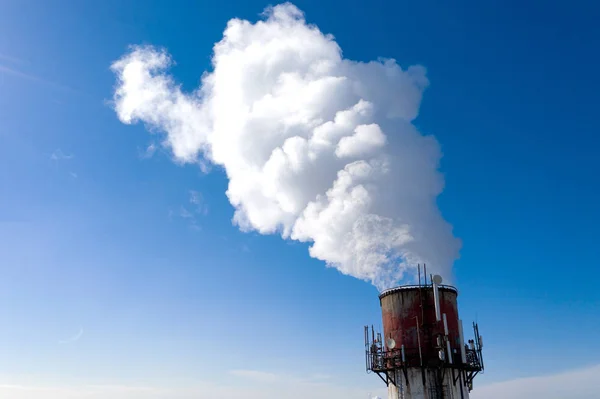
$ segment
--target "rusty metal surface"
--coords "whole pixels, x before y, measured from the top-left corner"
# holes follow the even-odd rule
[[[431,285],[402,285],[404,286],[399,286],[391,288],[388,289],[383,291],[379,294],[379,298],[381,299],[383,297],[391,294],[398,291],[411,290],[421,288],[430,288],[431,290]],[[458,290],[453,286],[440,284],[438,287],[444,288],[455,292],[458,294]]]
[[[384,345],[390,337],[395,340],[397,350],[404,344],[407,363],[414,364],[433,365],[440,364],[436,336],[444,333],[443,323],[436,321],[432,286],[403,286],[383,292],[380,297],[384,335]],[[439,286],[441,313],[445,313],[447,318],[450,344],[452,351],[456,350],[457,354],[453,355],[453,358],[459,358],[460,344],[458,322],[457,298],[458,292],[454,287]]]

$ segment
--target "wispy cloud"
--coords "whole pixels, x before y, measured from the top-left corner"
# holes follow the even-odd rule
[[[74,93],[78,93],[78,91],[70,87],[42,77],[5,64],[0,64],[0,75],[6,75],[13,76],[17,78],[26,80],[31,82],[38,83],[60,90],[69,92]]]
[[[75,156],[72,154],[68,154],[64,153],[61,149],[57,149],[51,154],[50,159],[55,161],[64,160],[69,160],[73,158]]]
[[[205,202],[201,193],[194,190],[189,190],[189,205],[181,205],[176,213],[172,208],[169,209],[168,214],[169,220],[173,221],[173,216],[177,216],[187,221],[190,229],[197,231],[201,231],[202,229],[198,220],[198,216],[204,216],[208,214],[208,207]]]
[[[64,162],[68,162],[74,158],[74,156],[72,153],[70,154],[64,152],[60,149],[55,149],[57,150],[53,151],[49,158],[50,158],[51,162],[55,162],[57,166],[60,163]],[[78,178],[78,173],[73,170],[68,170],[68,174],[71,178],[76,179]],[[65,169],[68,166],[64,166]],[[60,169],[64,169],[61,166]]]
[[[471,395],[471,399],[503,399],[507,398],[516,399],[545,398],[543,399],[586,399],[598,397],[598,377],[600,374],[600,364],[590,367],[549,375],[517,379],[492,384],[480,387],[475,387]]]
[[[187,221],[188,226],[191,230],[198,231],[202,231],[201,227],[198,222],[195,214],[190,211],[184,206],[180,206],[178,210],[179,211],[175,211],[171,208],[168,209],[168,217],[169,221],[173,221],[175,217],[178,217],[186,221]]]
[[[265,382],[270,383],[282,381],[283,377],[282,376],[274,373],[256,370],[245,370],[230,370],[229,374],[236,377],[239,377],[250,380],[254,382],[259,382],[263,383]]]
[[[155,143],[151,143],[144,149],[139,151],[139,157],[142,159],[146,159],[150,158],[154,155],[158,148],[158,147]]]
[[[377,395],[383,396],[386,388],[374,382],[372,386],[379,385],[379,389],[373,390],[363,387],[352,386],[346,382],[342,383],[325,383],[313,384],[302,378],[296,378],[288,379],[287,376],[256,370],[233,370],[228,374],[234,378],[220,383],[207,381],[196,381],[192,384],[182,386],[178,384],[174,386],[165,381],[163,386],[91,385],[50,386],[41,384],[36,386],[28,377],[27,383],[11,381],[0,382],[0,397],[5,397],[13,399],[73,399],[77,398],[100,399],[187,399],[210,398],[233,399],[242,397],[246,399],[326,399],[337,398],[360,399]],[[237,380],[243,380],[244,384],[238,385]]]
[[[201,193],[198,192],[193,190],[190,190],[190,202],[194,204],[199,205],[202,203],[202,198]]]
[[[33,81],[35,81],[43,83],[47,83],[45,80],[38,77],[37,76],[26,73],[14,68],[9,67],[5,65],[0,64],[0,72],[3,73],[15,76],[21,78]]]
[[[92,385],[70,386],[51,386],[24,384],[0,384],[0,396],[15,399],[77,399],[81,398],[100,399],[110,398],[115,399],[167,399],[168,395],[164,396],[165,391],[156,388],[120,385]],[[184,396],[180,396],[181,399],[188,398]]]
[[[26,65],[30,64],[30,62],[23,59],[0,52],[0,61],[2,61],[18,65]]]
[[[73,93],[78,93],[78,91],[68,86],[45,78],[33,73],[25,71],[21,68],[31,64],[29,62],[19,58],[0,53],[0,75],[7,75],[32,82],[41,84],[61,90]]]
[[[180,206],[179,216],[184,219],[189,221],[189,228],[195,231],[201,231],[201,226],[199,225],[195,214],[186,209],[184,206]]]
[[[249,369],[235,369],[229,371],[229,374],[238,378],[242,378],[250,382],[264,384],[292,383],[306,385],[317,386],[329,384],[332,379],[331,375],[315,374],[304,376],[297,374],[289,374],[283,373]]]
[[[194,215],[183,206],[180,207],[179,216],[185,219],[193,219],[194,217]]]
[[[208,207],[206,203],[203,198],[202,194],[199,192],[194,190],[190,190],[190,200],[189,198],[190,203],[194,205],[195,207],[195,212],[199,214],[206,215],[208,214]]]
[[[192,221],[189,226],[189,228],[195,231],[201,231],[202,229],[200,225],[198,225],[196,221]]]
[[[83,328],[80,327],[79,332],[73,336],[65,340],[63,340],[59,341],[59,344],[67,344],[75,342],[82,338],[84,332]]]

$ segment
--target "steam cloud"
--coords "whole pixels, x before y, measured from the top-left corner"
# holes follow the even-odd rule
[[[436,138],[421,135],[411,123],[417,116],[423,91],[428,85],[424,67],[412,66],[404,70],[393,60],[363,63],[344,59],[340,48],[333,37],[306,23],[303,13],[292,4],[286,3],[265,9],[264,19],[255,23],[238,19],[229,20],[221,41],[214,45],[213,71],[203,75],[200,87],[193,93],[184,93],[166,71],[172,62],[166,51],[152,47],[135,47],[111,66],[118,80],[114,96],[115,109],[122,123],[143,122],[151,131],[164,133],[163,145],[171,150],[177,162],[220,165],[229,177],[227,195],[235,210],[233,220],[243,232],[254,230],[264,234],[280,233],[284,238],[311,243],[309,253],[345,274],[370,281],[381,290],[399,281],[414,278],[417,263],[427,263],[429,269],[447,277],[460,248],[460,241],[452,236],[452,228],[441,216],[435,200],[443,188],[443,178],[437,169],[441,155]]]

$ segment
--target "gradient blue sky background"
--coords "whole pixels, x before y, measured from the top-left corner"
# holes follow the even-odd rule
[[[364,374],[362,325],[381,320],[377,291],[369,284],[343,275],[308,256],[306,245],[282,241],[279,237],[240,233],[230,220],[234,212],[225,195],[227,180],[218,168],[205,175],[196,167],[175,165],[162,149],[149,158],[142,155],[152,139],[141,125],[123,126],[106,101],[111,98],[116,79],[108,67],[134,43],[165,46],[178,64],[171,71],[187,90],[195,89],[228,20],[234,16],[256,21],[267,3],[260,1],[99,1],[95,2],[6,0],[0,3],[0,315],[0,383],[43,386],[100,385],[182,387],[209,380],[218,385],[256,383],[283,372],[292,361],[294,376],[353,387],[360,398],[383,387],[378,378]],[[593,1],[551,2],[378,1],[295,1],[310,23],[335,36],[346,58],[364,61],[390,56],[404,67],[417,63],[427,68],[431,86],[426,90],[416,126],[441,142],[446,186],[438,204],[463,244],[460,260],[454,265],[462,320],[478,320],[485,342],[486,375],[476,378],[476,387],[496,382],[593,366],[600,362],[597,336],[600,329],[598,246],[600,171],[598,114],[600,79],[598,8]],[[190,202],[191,189],[201,194],[202,210]],[[82,331],[82,336],[71,343],[59,344]]]

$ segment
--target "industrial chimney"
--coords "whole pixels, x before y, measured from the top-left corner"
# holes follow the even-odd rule
[[[435,274],[428,285],[426,278],[424,284],[400,286],[382,292],[379,296],[382,311],[383,329],[383,336],[365,325],[366,372],[375,372],[388,386],[388,399],[468,399],[472,389],[474,377],[484,369],[482,354],[482,341],[477,324],[473,323],[475,339],[465,345],[462,324],[458,316],[457,299],[458,292],[456,288],[442,284],[442,278]]]

